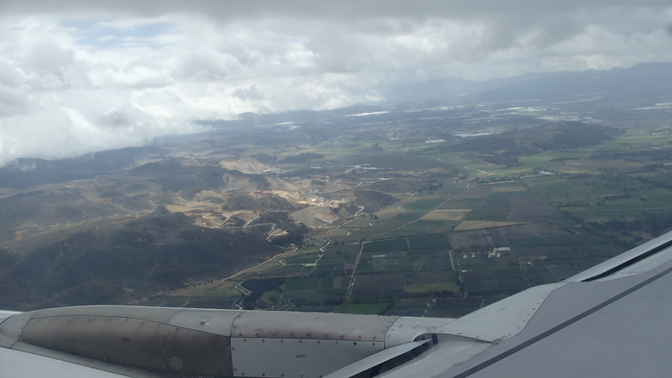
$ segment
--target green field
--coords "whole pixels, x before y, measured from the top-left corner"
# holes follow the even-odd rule
[[[431,235],[421,235],[407,238],[411,247],[411,250],[425,250],[446,249],[451,248],[446,234],[433,234]]]
[[[435,208],[441,204],[447,199],[444,198],[435,198],[431,199],[423,199],[408,203],[403,205],[404,209],[412,211],[415,210],[430,210]]]
[[[365,243],[363,251],[366,252],[393,251],[409,250],[409,241],[405,238],[401,238],[399,239],[394,239],[388,240],[376,241]]]
[[[332,238],[334,241],[338,241],[342,243],[347,243],[361,241],[386,232],[395,228],[405,225],[409,221],[404,219],[398,219],[395,217],[391,218],[378,220],[372,227],[367,227],[359,229],[353,230],[349,236],[345,236]]]
[[[316,309],[346,313],[427,316],[460,316],[531,286],[560,281],[672,228],[672,167],[671,136],[657,138],[622,134],[591,146],[539,151],[518,157],[518,163],[508,167],[482,160],[502,158],[493,153],[437,153],[418,141],[401,142],[382,139],[358,140],[357,154],[352,157],[352,149],[324,144],[325,159],[346,157],[359,164],[392,169],[384,180],[369,180],[371,172],[360,172],[356,180],[360,189],[378,191],[396,197],[399,201],[372,214],[366,213],[330,232],[323,230],[321,238],[310,240],[282,265],[274,266],[250,275],[285,280],[285,284],[272,289],[264,288],[255,303],[262,308],[276,309],[283,306],[298,310]],[[446,181],[439,185],[430,177],[405,176],[405,170],[421,170],[450,167],[467,179]],[[240,298],[240,293],[228,289],[206,293],[211,296]],[[454,229],[463,220],[468,227]],[[364,128],[358,138],[369,132]],[[373,148],[377,144],[385,150]]]
[[[333,277],[310,277],[308,278],[293,278],[289,279],[285,286],[284,290],[288,291],[297,290],[327,290],[332,288],[333,284]]]
[[[484,201],[478,197],[473,199],[460,199],[462,200],[452,199],[447,201],[439,206],[437,209],[474,209]]]
[[[458,222],[456,221],[444,221],[422,220],[417,221],[403,226],[376,236],[374,239],[395,238],[407,236],[412,236],[447,232],[453,229]]]

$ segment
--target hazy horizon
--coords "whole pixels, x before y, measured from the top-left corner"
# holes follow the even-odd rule
[[[612,69],[647,62],[672,62],[672,5],[657,1],[631,2],[568,1],[563,3],[518,1],[505,4],[493,1],[459,2],[340,2],[336,4],[300,2],[234,2],[196,1],[100,2],[76,0],[56,3],[41,1],[5,2],[0,24],[0,166],[19,157],[57,159],[114,148],[143,145],[157,136],[205,131],[194,120],[235,119],[238,114],[337,109],[358,104],[380,104],[387,100],[379,86],[447,78],[459,78],[479,81],[531,73]]]

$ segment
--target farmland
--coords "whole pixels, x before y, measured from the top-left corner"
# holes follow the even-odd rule
[[[320,231],[284,255],[237,276],[231,282],[256,294],[245,293],[229,284],[201,291],[189,291],[198,298],[186,305],[214,304],[271,310],[330,311],[349,313],[456,317],[535,285],[558,282],[672,228],[672,156],[650,148],[654,143],[667,154],[671,137],[653,141],[647,136],[607,131],[613,135],[599,143],[545,150],[537,148],[533,154],[517,156],[518,164],[496,164],[510,159],[484,152],[454,151],[447,148],[428,148],[421,142],[394,143],[374,135],[369,142],[358,144],[355,163],[341,179],[357,184],[357,191],[345,188],[332,194],[335,199],[361,197],[352,208],[348,220],[320,226]],[[341,159],[348,149],[324,144],[313,150],[333,159]],[[247,286],[251,282],[267,282],[255,290]],[[526,137],[515,136],[516,143],[528,143]],[[187,295],[176,292],[172,302]],[[217,295],[222,296],[220,302],[212,302]]]

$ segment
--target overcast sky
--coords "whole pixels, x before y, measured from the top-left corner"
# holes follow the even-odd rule
[[[482,80],[525,73],[627,67],[643,62],[672,61],[672,1],[611,1],[575,0],[363,1],[119,1],[67,0],[51,1],[4,1],[0,5],[0,166],[18,157],[61,158],[118,147],[140,145],[159,135],[200,131],[190,121],[202,119],[231,119],[244,112],[274,112],[298,109],[322,110],[385,100],[375,89],[376,85],[454,77]]]

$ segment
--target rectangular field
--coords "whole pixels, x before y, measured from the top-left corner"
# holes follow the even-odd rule
[[[424,250],[420,251],[407,252],[408,263],[410,264],[411,269],[406,271],[443,274],[446,272],[452,272],[453,270],[452,264],[449,253],[445,250]]]
[[[469,212],[469,210],[460,209],[462,210],[433,210],[421,217],[420,219],[427,220],[436,220],[455,221],[459,221],[463,219]]]
[[[483,269],[473,270],[466,272],[461,272],[467,292],[471,295],[477,296],[482,295],[488,296],[497,294],[502,295],[510,295],[526,289],[531,285],[522,271],[519,267],[511,268]]]
[[[422,220],[418,220],[418,221],[376,236],[375,239],[388,238],[393,238],[405,236],[412,236],[426,234],[440,233],[447,232],[453,229],[457,223],[456,221],[444,221]]]
[[[371,227],[367,227],[360,229],[353,229],[349,236],[334,238],[334,240],[347,243],[364,240],[383,233],[406,224],[408,220],[394,218],[387,218],[389,219],[380,220]]]
[[[447,199],[444,198],[433,198],[429,199],[423,199],[403,204],[403,208],[410,210],[431,210],[435,208],[441,204]]]
[[[369,242],[365,243],[363,251],[366,252],[396,251],[409,250],[409,241],[405,238],[401,238],[397,239],[393,239]]]
[[[483,198],[461,199],[457,199],[454,197],[440,205],[437,209],[443,210],[454,209],[461,210],[459,209],[470,210],[475,208],[483,202]]]
[[[558,217],[560,215],[545,203],[534,196],[529,196],[525,197],[518,197],[510,198],[511,206],[511,211],[507,219],[508,222],[546,222]]]
[[[515,222],[508,222],[486,221],[462,221],[455,229],[455,231],[465,231],[470,230],[485,229],[502,227],[519,225],[525,223]]]
[[[485,198],[489,194],[492,189],[492,186],[485,185],[483,186],[474,186],[470,189],[454,196],[452,199],[464,199]]]
[[[405,274],[367,274],[365,275],[357,275],[355,281],[351,297],[353,300],[366,301],[379,301],[385,299],[393,299],[402,297],[404,292]]]
[[[449,249],[450,247],[447,234],[434,234],[430,235],[423,235],[406,238],[409,242],[411,250],[432,250]]]
[[[450,244],[454,249],[459,250],[465,249],[488,250],[495,247],[503,247],[508,245],[501,235],[501,229],[495,228],[493,229],[472,230],[456,232],[452,232],[448,234]]]

